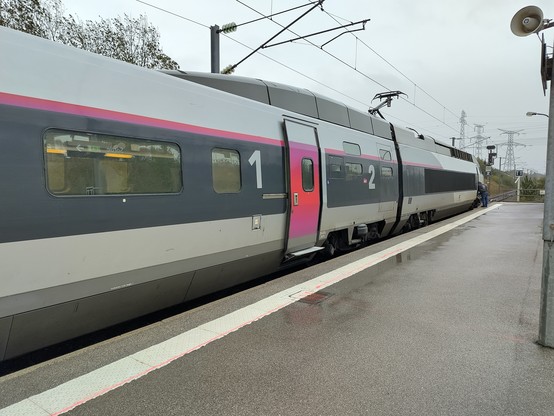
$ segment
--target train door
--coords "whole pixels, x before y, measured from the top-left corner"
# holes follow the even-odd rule
[[[287,229],[286,255],[303,255],[319,249],[315,246],[318,236],[318,232],[321,200],[320,193],[320,169],[317,134],[316,127],[291,120],[284,120],[288,165],[289,187],[289,215]]]
[[[380,181],[380,185],[379,196],[380,194],[379,209],[380,212],[395,212],[397,207],[398,195],[398,174],[397,170],[398,166],[395,162],[394,164],[392,147],[381,144],[378,144],[378,148],[380,163],[378,172]]]

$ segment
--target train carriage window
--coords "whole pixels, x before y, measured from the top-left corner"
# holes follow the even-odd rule
[[[362,164],[356,163],[345,162],[345,168],[346,180],[350,181],[362,176],[363,170]]]
[[[141,194],[176,193],[182,190],[181,152],[177,144],[158,141],[144,140],[108,135],[56,130],[47,130],[43,138],[46,166],[47,186],[49,191],[56,196],[88,195]]]
[[[347,142],[343,142],[343,149],[345,153],[349,155],[360,156],[361,154],[361,149],[359,145],[354,143]]]
[[[240,192],[241,188],[240,163],[240,154],[235,150],[218,148],[212,149],[212,170],[213,188],[216,193],[236,193]]]
[[[391,161],[392,159],[391,152],[387,150],[383,149],[379,149],[380,156],[381,160],[387,161]]]
[[[314,190],[314,175],[313,160],[306,158],[302,158],[302,181],[303,191],[310,192]]]
[[[336,179],[343,179],[344,177],[343,166],[344,162],[342,157],[334,156],[329,155],[328,158],[329,174],[329,178]]]
[[[386,166],[382,166],[381,169],[381,176],[384,177],[393,177],[393,169],[390,167]]]

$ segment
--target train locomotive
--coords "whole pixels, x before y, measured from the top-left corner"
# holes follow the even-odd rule
[[[148,313],[206,295],[279,270],[282,266],[322,251],[330,254],[470,209],[476,197],[479,167],[471,155],[304,89],[255,79],[209,74],[148,70],[5,28],[0,29],[0,161],[0,361],[5,360]]]

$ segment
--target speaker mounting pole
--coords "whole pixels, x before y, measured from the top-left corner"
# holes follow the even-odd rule
[[[543,225],[543,261],[539,324],[539,336],[538,343],[547,347],[554,348],[554,116],[554,88],[552,80],[552,58],[544,56],[546,47],[542,46],[541,59],[545,59],[547,64],[541,63],[541,70],[543,81],[543,88],[546,88],[546,81],[550,79],[550,93],[548,134],[547,143],[546,172],[545,195]],[[554,26],[550,19],[544,19],[542,10],[535,6],[527,6],[516,13],[511,21],[510,27],[514,35],[521,37],[536,33]],[[543,40],[540,45],[545,45]]]

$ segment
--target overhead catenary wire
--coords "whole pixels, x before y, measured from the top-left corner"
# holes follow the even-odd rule
[[[267,55],[262,52],[258,51],[258,55],[259,54],[265,58],[272,61],[277,64],[303,77],[308,79],[313,82],[323,86],[331,90],[348,98],[353,101],[365,106],[367,103],[360,101],[360,100],[350,96],[341,91],[330,86],[312,77],[303,73],[298,70],[271,57]],[[211,27],[209,26],[185,17],[157,6],[153,5],[142,0],[136,0],[136,1],[158,10],[172,15],[208,29]],[[240,45],[250,50],[253,50],[253,48],[238,40],[231,37],[224,33],[221,34],[227,38],[227,39]]]
[[[290,30],[289,28],[308,14],[317,7],[321,7],[321,5],[324,0],[318,0],[318,2],[314,3],[312,7],[300,16],[286,26],[282,26],[282,30],[280,31],[265,42],[252,51],[245,57],[235,64],[230,66],[229,69],[231,71],[251,56],[267,45],[274,39],[286,30]]]
[[[267,59],[303,77],[353,101],[365,106],[369,106],[369,104],[346,94],[338,89],[334,88],[327,84],[305,74],[296,69],[265,54],[258,50],[257,53]],[[361,71],[354,66],[325,49],[321,48],[311,41],[306,40],[307,43],[323,52],[340,63],[353,70],[361,76],[388,91],[392,91],[387,86]],[[171,11],[147,2],[143,0],[136,0],[137,2],[184,20],[209,30],[210,26],[199,22]],[[451,126],[428,111],[420,107],[414,102],[407,100],[405,101],[425,114],[448,128],[457,132],[457,128]],[[235,0],[239,3],[260,15],[262,19],[267,19],[283,28],[285,27],[273,19],[269,18],[259,11],[240,0]],[[357,39],[374,53],[406,78],[413,83],[409,78],[383,57],[358,38],[357,36],[353,35]],[[228,39],[252,51],[256,49],[233,38],[227,34],[221,33]],[[288,31],[297,36],[300,36],[289,28]],[[408,123],[396,117],[391,117],[404,122]],[[319,2],[310,2],[308,4],[316,4]],[[430,96],[427,92],[422,89],[420,90]],[[436,134],[428,129],[423,130]],[[440,104],[444,109],[445,107]],[[438,103],[432,96],[432,98]]]
[[[273,13],[272,13],[268,16],[263,16],[259,18],[248,21],[238,24],[234,26],[235,28],[259,21],[267,19],[271,19],[276,16],[295,10],[308,6],[314,3],[310,2],[305,4],[291,8],[279,12]]]
[[[321,50],[334,59],[353,70],[364,77],[388,91],[392,91],[388,87],[356,68],[356,66],[348,63],[327,50],[320,48],[311,41],[304,39],[309,44]],[[414,100],[414,103],[402,97],[401,98],[430,117],[457,133],[458,129],[446,123],[442,120],[416,104]],[[401,74],[412,83],[417,86],[413,81],[383,57],[371,48],[364,41],[359,41],[367,47],[379,57]],[[417,87],[437,103],[444,109],[456,117],[459,117],[420,87]],[[239,3],[260,15],[264,17],[264,14],[256,9],[240,0],[235,0]],[[268,19],[274,23],[282,27],[284,26],[272,19]],[[297,36],[301,36],[289,28],[288,31]],[[337,24],[341,24],[337,20],[333,18]],[[356,35],[352,34],[356,39],[360,39]],[[331,16],[326,10],[322,10],[330,16]],[[329,87],[325,84],[319,83],[327,87]],[[346,18],[342,20],[348,21]]]
[[[324,49],[319,48],[316,44],[309,40],[304,40],[309,44],[314,47],[321,50],[330,56],[342,63],[354,69],[354,67],[332,54],[328,51]],[[252,11],[264,17],[264,14],[256,9],[240,0],[236,0],[237,2],[246,7]],[[367,75],[360,72],[360,74],[364,76],[371,81],[384,88],[388,90],[386,86],[374,79]],[[272,19],[269,19],[275,24],[283,28],[284,26],[278,22]],[[287,30],[296,36],[300,36],[299,34],[290,29]],[[327,86],[326,84],[321,83],[319,84]],[[368,104],[363,103],[366,105]]]
[[[142,0],[135,0],[138,2],[158,10],[169,14],[200,26],[209,29],[209,25],[206,25],[189,18],[183,16],[160,7],[144,1]]]
[[[435,98],[398,68],[364,41],[354,34],[352,34],[356,39],[358,41],[388,65],[412,84],[416,88],[422,92],[435,102],[440,105],[443,109],[447,111],[455,117],[459,117],[459,115],[455,113]],[[324,9],[324,13],[326,14],[337,23],[341,23],[337,20],[340,19],[344,21],[348,21],[349,20],[331,13]],[[406,98],[402,97],[402,99],[407,100]],[[415,103],[415,97],[414,99],[414,105]]]

